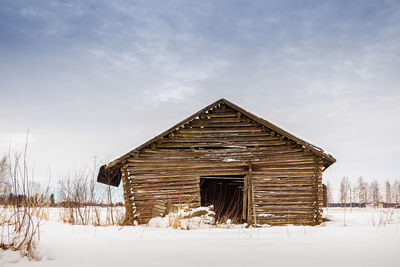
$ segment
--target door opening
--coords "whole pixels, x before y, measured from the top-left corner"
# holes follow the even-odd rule
[[[200,183],[201,205],[206,206],[213,205],[216,216],[216,222],[225,222],[230,219],[232,223],[236,223],[239,224],[243,222],[242,216],[243,208],[243,197],[244,175],[230,175],[226,176],[200,176]]]

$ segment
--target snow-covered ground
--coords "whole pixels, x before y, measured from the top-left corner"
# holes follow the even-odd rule
[[[167,228],[155,228],[142,226],[128,227],[115,227],[71,226],[58,221],[58,216],[50,216],[50,220],[42,224],[39,252],[42,259],[38,261],[30,261],[25,258],[21,259],[16,252],[0,251],[0,265],[11,266],[92,266],[100,267],[107,266],[235,266],[383,266],[400,266],[400,210],[395,210],[392,214],[390,209],[347,209],[345,214],[343,209],[329,209],[324,211],[324,216],[331,220],[318,227],[294,226],[251,228],[247,229],[235,227],[230,229],[220,228],[213,228],[194,230],[178,230]]]

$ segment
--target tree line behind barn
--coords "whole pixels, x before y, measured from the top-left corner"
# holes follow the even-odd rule
[[[386,180],[382,186],[376,179],[369,183],[362,178],[364,177],[359,177],[354,185],[351,183],[348,177],[343,177],[341,180],[338,197],[338,202],[334,201],[333,189],[329,182],[327,183],[325,192],[324,205],[326,207],[382,207],[388,208],[393,207],[400,208],[400,180],[395,180],[392,182]]]

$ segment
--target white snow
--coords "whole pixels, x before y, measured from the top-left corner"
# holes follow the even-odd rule
[[[152,218],[148,223],[150,227],[162,228],[166,228],[170,227],[178,229],[189,230],[199,229],[212,228],[215,221],[215,212],[211,210],[214,208],[212,206],[208,207],[201,207],[186,211],[182,209],[175,213],[171,213],[164,217],[160,217]],[[193,216],[197,213],[200,216]]]
[[[113,266],[276,266],[380,266],[400,266],[400,210],[396,210],[392,213],[390,209],[346,209],[329,209],[324,211],[325,216],[331,220],[320,226],[293,226],[250,228],[211,228],[192,230],[178,230],[170,228],[158,228],[143,226],[117,227],[72,226],[57,221],[57,216],[53,216],[42,225],[39,252],[40,261],[32,261],[19,257],[18,252],[0,251],[0,266],[94,266],[98,267]]]

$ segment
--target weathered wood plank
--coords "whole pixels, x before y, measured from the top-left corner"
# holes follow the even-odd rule
[[[221,128],[183,128],[176,131],[179,133],[226,133],[224,134],[230,133],[228,134],[235,133],[257,133],[255,132],[261,133],[265,131],[261,128],[257,128],[253,126],[248,126],[250,127],[241,127]]]
[[[249,146],[260,146],[264,147],[273,146],[279,146],[286,145],[286,141],[283,141],[267,140],[265,141],[249,141],[245,142],[233,141],[206,142],[170,142],[160,143],[156,144],[157,148],[192,148],[203,147],[205,148],[210,147],[214,148],[215,147],[229,147],[235,148],[240,147],[245,148]]]

